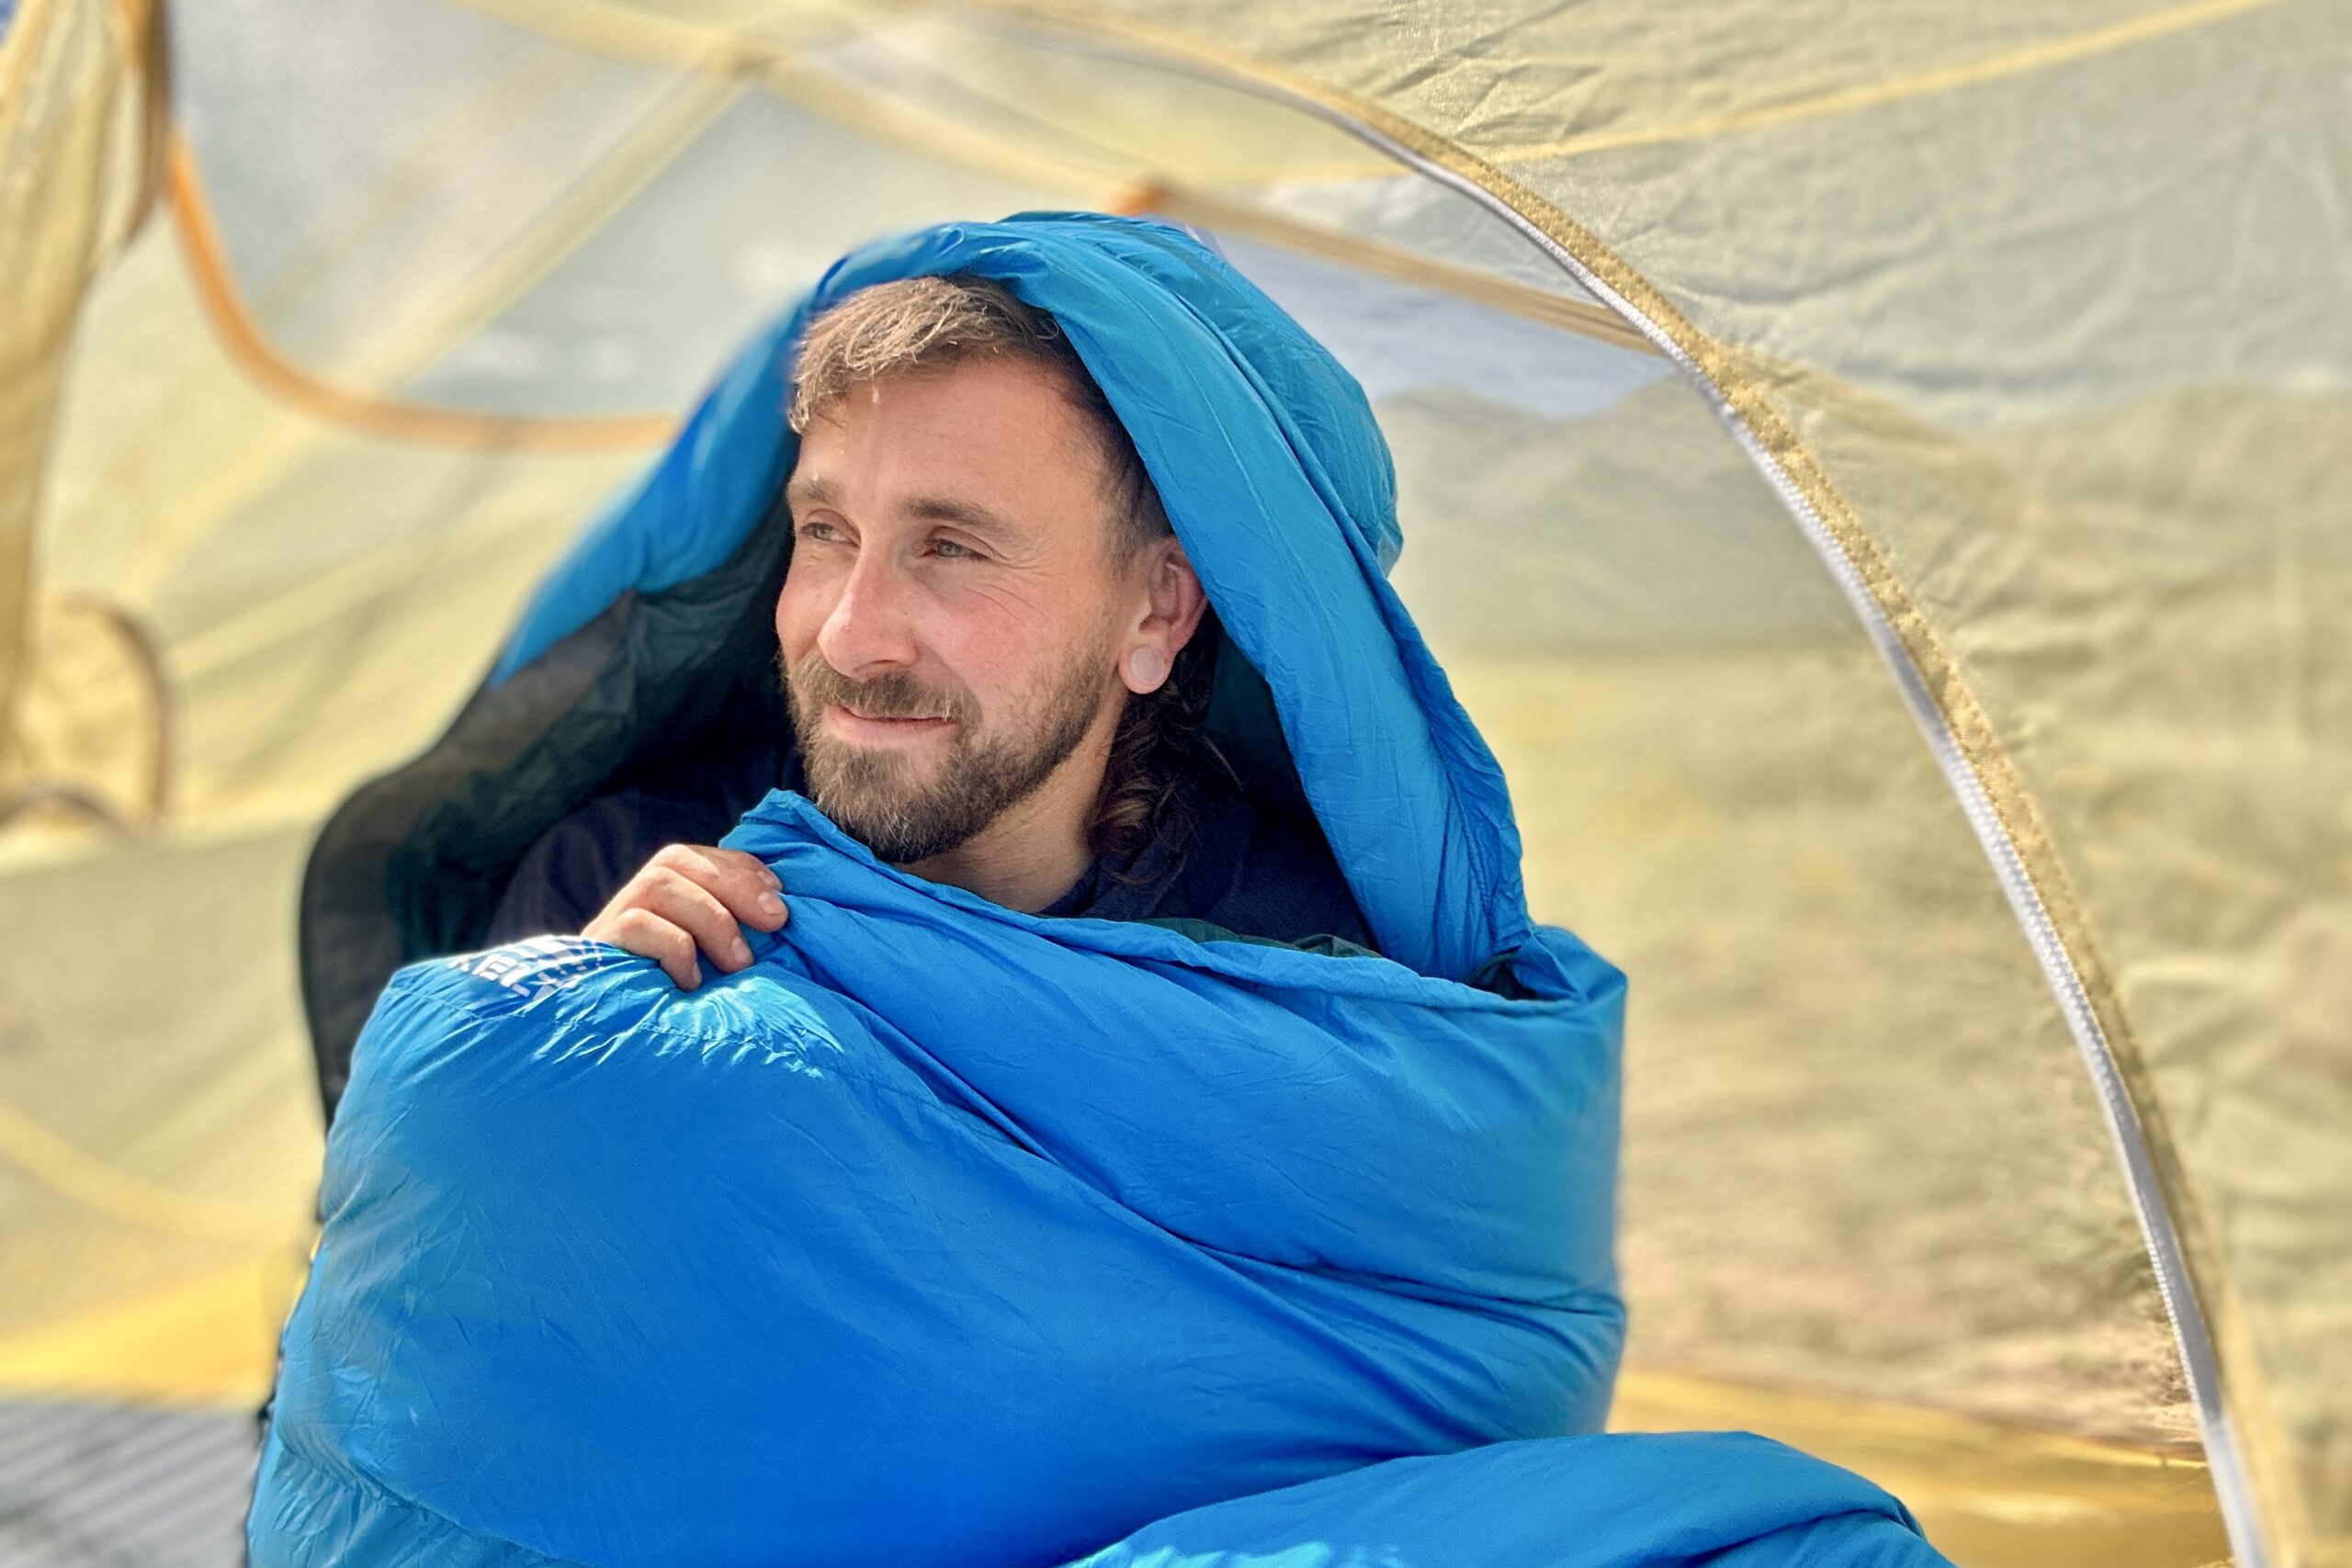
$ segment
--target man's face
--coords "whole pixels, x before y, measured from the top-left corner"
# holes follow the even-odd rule
[[[839,825],[891,863],[911,863],[958,848],[1068,764],[1094,727],[1114,721],[1114,606],[1123,576],[1114,567],[1099,459],[1084,422],[1052,371],[1018,359],[993,358],[857,389],[809,424],[787,492],[796,543],[775,616],[784,673],[812,799]]]

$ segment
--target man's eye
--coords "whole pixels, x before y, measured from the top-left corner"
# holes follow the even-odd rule
[[[797,536],[801,539],[824,542],[831,542],[840,539],[839,530],[832,524],[820,520],[808,520],[799,524],[796,530]]]
[[[944,558],[978,558],[978,552],[954,540],[939,539],[932,542],[933,553]]]

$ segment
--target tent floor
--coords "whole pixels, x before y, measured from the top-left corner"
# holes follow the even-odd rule
[[[62,1401],[0,1399],[0,1568],[232,1568],[243,1560],[243,1524],[258,1446],[257,1423],[252,1412],[196,1411]]]
[[[2230,1554],[2208,1470],[2192,1444],[2159,1449],[2007,1426],[1928,1408],[1876,1403],[1630,1370],[1621,1376],[1611,1426],[1621,1430],[1740,1429],[1770,1437],[1867,1476],[1906,1502],[1936,1547],[1964,1568],[2203,1568],[2230,1562]]]

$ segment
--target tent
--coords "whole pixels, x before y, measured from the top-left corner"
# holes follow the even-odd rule
[[[659,444],[732,344],[855,241],[915,223],[1047,206],[1154,212],[1208,234],[1364,381],[1396,452],[1407,547],[1395,578],[1510,776],[1536,916],[1573,926],[1633,975],[1622,1255],[1634,1321],[1618,1425],[1763,1430],[1883,1481],[1962,1563],[2352,1564],[2352,30],[2324,0],[2072,0],[2030,7],[1572,5],[798,4],[781,0],[21,0],[0,22],[0,1542],[55,1561],[224,1561],[276,1328],[302,1271],[321,1128],[294,966],[295,891],[316,826],[359,782],[418,752],[481,679],[538,573]]]

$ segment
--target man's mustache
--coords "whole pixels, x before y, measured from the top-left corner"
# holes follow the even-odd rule
[[[779,669],[788,692],[811,712],[835,704],[869,717],[913,719],[944,718],[968,725],[977,717],[977,705],[967,690],[933,688],[903,671],[859,682],[842,674],[814,651],[795,665],[788,665],[779,655]]]

